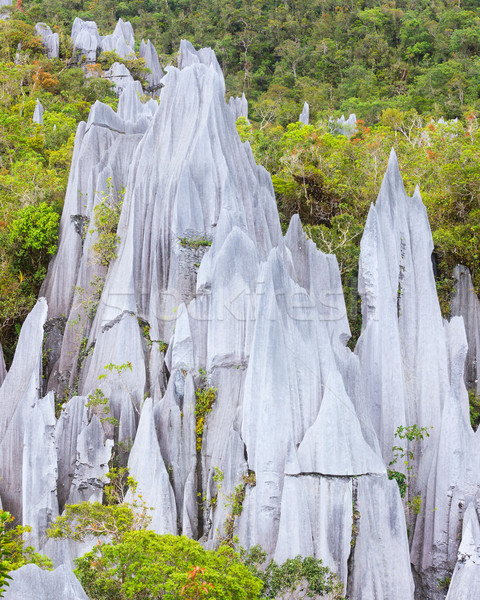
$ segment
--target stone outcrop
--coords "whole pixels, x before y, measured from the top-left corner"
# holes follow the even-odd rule
[[[459,315],[463,317],[467,338],[468,348],[465,366],[465,382],[467,389],[475,392],[477,396],[480,396],[480,302],[474,291],[474,287],[469,270],[465,267],[459,265],[454,268],[453,276],[455,280],[455,288],[451,303],[451,311],[452,315]]]
[[[160,64],[157,52],[150,40],[146,42],[142,39],[139,51],[139,56],[145,60],[145,66],[151,71],[146,76],[149,85],[146,91],[153,94],[153,96],[158,96],[161,88],[161,79],[163,78],[164,74]]]
[[[7,373],[5,361],[1,344],[0,345],[0,388],[5,378]]]
[[[12,580],[4,593],[5,600],[67,600],[88,600],[87,596],[83,590],[79,582],[71,570],[64,566],[59,567],[53,571],[47,571],[40,569],[37,565],[28,564],[11,573]]]
[[[59,57],[59,36],[57,32],[53,33],[50,27],[44,23],[37,23],[35,26],[36,33],[41,40],[46,50],[47,57],[51,59]]]
[[[475,598],[480,596],[480,526],[477,512],[474,504],[469,504],[464,515],[462,530],[462,541],[459,548],[457,560],[447,595],[446,600],[463,600],[467,598]],[[449,583],[446,579],[444,588]]]
[[[230,97],[229,101],[229,105],[231,109],[234,116],[235,121],[241,117],[248,119],[248,102],[244,93],[243,93],[241,97]]]
[[[355,114],[350,114],[346,120],[343,114],[339,119],[330,118],[329,123],[332,133],[344,135],[347,137],[351,137],[356,131],[356,125],[357,119]]]
[[[304,125],[308,125],[309,123],[309,106],[307,102],[304,102],[303,108],[301,113],[299,117],[299,122],[303,123]]]
[[[44,108],[39,99],[37,99],[32,120],[33,123],[36,123],[40,125],[43,125],[43,120]]]
[[[393,150],[376,204],[371,206],[361,245],[359,288],[362,299],[363,329],[354,354],[346,347],[350,334],[337,259],[320,252],[304,232],[298,216],[293,217],[286,235],[282,235],[271,178],[235,132],[236,102],[226,105],[223,74],[211,48],[198,51],[182,40],[178,67],[152,73],[161,84],[160,101],[141,102],[139,84],[129,83],[120,95],[117,112],[98,102],[78,128],[60,230],[59,246],[42,289],[42,298],[24,324],[13,363],[0,390],[1,467],[0,494],[9,510],[33,524],[32,541],[52,556],[67,563],[83,548],[45,543],[45,526],[71,502],[100,500],[111,453],[127,464],[148,507],[153,507],[151,528],[160,533],[180,533],[200,539],[209,549],[236,536],[246,548],[258,544],[279,561],[301,554],[321,558],[341,579],[346,593],[354,599],[414,600],[413,562],[417,597],[426,600],[441,598],[437,582],[456,568],[451,590],[478,583],[476,568],[455,567],[463,519],[462,557],[475,542],[478,526],[471,508],[479,498],[478,438],[468,423],[468,399],[462,373],[468,346],[462,317],[442,320],[431,267],[432,240],[427,215],[418,190],[410,198],[405,191]],[[107,262],[99,261],[95,213],[105,203],[117,209],[116,250]],[[398,463],[409,485],[403,502],[396,482],[387,479],[394,444],[412,452],[411,470]],[[430,434],[422,440],[398,440],[398,428],[416,426]],[[130,29],[123,24],[114,31],[129,46]],[[76,23],[73,28],[96,39],[95,28]],[[40,377],[43,342],[48,359],[45,381]],[[62,409],[57,420],[53,414],[53,392]],[[106,405],[91,406],[94,397],[106,399]]]

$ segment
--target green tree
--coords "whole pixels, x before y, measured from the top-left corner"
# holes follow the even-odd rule
[[[46,569],[50,569],[54,566],[51,560],[35,552],[33,547],[24,545],[23,536],[24,533],[30,531],[29,527],[22,526],[10,527],[14,519],[7,511],[0,511],[0,597],[3,597],[3,593],[8,585],[11,578],[9,573],[29,563],[36,564],[42,568]]]

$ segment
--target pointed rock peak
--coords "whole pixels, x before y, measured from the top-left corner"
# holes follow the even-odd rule
[[[345,389],[342,378],[338,371],[334,371],[329,376],[327,380],[320,410],[314,423],[307,431],[298,449],[298,459],[302,472],[338,476],[349,476],[367,474],[385,474],[385,466],[382,460],[366,442],[354,407]]]
[[[473,561],[480,565],[480,525],[477,513],[474,504],[470,502],[464,514],[462,533],[462,540],[459,549],[459,555],[467,556]]]
[[[390,153],[390,155],[386,172],[384,176],[376,204],[377,210],[385,208],[389,211],[391,220],[393,220],[395,209],[398,205],[406,203],[408,199],[405,190],[399,167],[397,156],[393,147]]]
[[[306,236],[303,230],[302,224],[300,218],[298,214],[294,214],[291,218],[287,232],[285,236],[285,242],[288,247],[295,247],[301,240],[306,240]]]
[[[201,63],[207,66],[212,66],[223,78],[223,73],[217,60],[215,54],[211,48],[203,48],[198,51],[196,51],[193,45],[188,40],[181,40],[178,58],[178,68],[181,70],[196,63]]]
[[[301,113],[299,117],[299,122],[303,123],[304,125],[308,125],[309,123],[309,106],[307,102],[304,102],[303,108]]]
[[[178,68],[181,70],[195,63],[199,63],[200,62],[196,51],[193,45],[189,41],[182,39],[180,45],[178,56]]]

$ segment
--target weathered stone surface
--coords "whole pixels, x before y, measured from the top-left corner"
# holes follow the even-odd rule
[[[36,102],[34,113],[32,118],[32,122],[38,124],[43,125],[43,120],[44,108],[38,98]]]
[[[458,557],[451,581],[446,600],[463,600],[480,597],[480,527],[477,512],[475,508],[475,504],[470,503],[467,508],[464,515],[462,529],[462,540],[459,548]]]
[[[111,439],[104,440],[104,432],[99,418],[94,414],[87,423],[87,409],[84,409],[83,426],[77,438],[75,469],[68,498],[68,504],[76,504],[82,502],[102,502],[103,488],[106,481],[105,475],[109,470],[109,464],[113,443]]]
[[[72,28],[71,37],[73,44],[74,54],[80,62],[83,56],[87,62],[95,62],[101,47],[101,40],[96,23],[92,21],[84,21],[77,17],[74,21]]]
[[[455,279],[455,290],[451,302],[451,311],[452,315],[461,315],[464,321],[468,344],[468,349],[465,366],[465,382],[468,390],[473,390],[478,395],[480,395],[480,302],[475,293],[473,284],[469,270],[461,265],[457,265],[454,270],[453,275]]]
[[[352,560],[353,566],[348,584],[349,596],[358,600],[370,600],[375,597],[384,600],[394,600],[413,599],[414,586],[408,554],[408,542],[405,521],[403,517],[403,509],[397,484],[384,477],[367,476],[357,479],[357,497],[355,501],[354,516],[356,529]]]
[[[71,570],[65,566],[61,566],[53,571],[42,570],[37,566],[32,564],[28,564],[11,573],[12,580],[4,593],[4,599],[10,600],[89,600],[79,582]]]
[[[3,351],[1,344],[0,345],[0,387],[1,387],[6,376],[7,372],[4,358]]]
[[[471,502],[475,502],[479,489],[480,457],[477,438],[470,425],[469,419],[468,398],[463,379],[463,367],[467,350],[467,345],[462,318],[454,317],[445,327],[449,347],[450,391],[448,399],[443,411],[441,427],[436,456],[422,494],[422,511],[416,522],[412,546],[412,561],[418,574],[422,574],[423,598],[443,598],[442,592],[437,585],[438,580],[449,577],[455,565],[461,532],[461,525],[467,505]]]
[[[133,29],[130,22],[125,22],[120,18],[113,33],[101,38],[101,51],[107,51],[114,52],[121,58],[126,58],[134,56],[135,52],[134,48],[135,44]]]
[[[39,548],[46,542],[46,530],[58,515],[58,505],[56,488],[57,480],[57,454],[55,444],[55,416],[53,391],[38,401],[30,412],[25,428],[22,473],[22,515],[23,523],[31,527],[31,531],[26,534],[26,541],[35,548]]]
[[[84,425],[83,421],[84,409],[86,398],[79,396],[73,396],[63,408],[55,427],[55,440],[57,451],[57,463],[58,467],[57,492],[58,497],[59,511],[63,512],[64,507],[69,497],[72,481],[75,474],[75,468],[77,457],[77,439]]]
[[[22,518],[22,472],[24,441],[24,433],[33,408],[39,399],[42,386],[42,354],[43,328],[47,315],[47,304],[45,298],[40,298],[24,323],[20,334],[12,366],[6,376],[0,390],[0,472],[2,476],[0,480],[0,494],[4,508],[20,519]]]
[[[131,84],[135,81],[134,80],[127,67],[123,63],[115,62],[110,68],[110,69],[105,72],[105,76],[115,85],[115,90],[117,95],[121,95],[124,90]]]
[[[145,75],[149,85],[146,91],[152,93],[153,96],[159,96],[160,92],[161,80],[165,74],[161,68],[157,52],[150,39],[146,42],[142,39],[139,51],[139,56],[145,60],[145,66],[152,72]]]
[[[330,128],[333,133],[344,135],[347,137],[351,137],[356,131],[356,125],[357,119],[355,114],[350,114],[346,120],[343,114],[339,119],[333,119],[333,117],[330,117],[329,122]]]
[[[161,534],[170,533],[175,534],[177,530],[177,518],[175,496],[169,478],[169,474],[161,454],[156,433],[152,399],[147,398],[143,404],[137,435],[128,462],[129,473],[137,482],[137,490],[148,507],[154,507],[154,511],[149,511],[152,518],[150,526],[155,532]]]
[[[45,47],[47,53],[47,57],[51,59],[59,57],[59,37],[58,33],[53,33],[50,27],[44,23],[36,23],[35,28],[36,34],[41,38],[42,42]]]
[[[229,102],[229,107],[231,108],[235,121],[241,117],[248,119],[248,102],[244,93],[243,93],[241,97],[230,97]]]
[[[220,68],[211,49],[197,51],[185,40],[180,46],[179,69],[170,66],[162,80],[161,101],[140,102],[138,83],[131,84],[122,91],[117,112],[99,102],[93,106],[87,123],[79,124],[57,251],[43,289],[49,301],[49,318],[67,318],[66,328],[46,344],[61,347],[49,364],[48,389],[59,390],[68,402],[56,426],[58,504],[99,498],[112,442],[134,442],[128,465],[148,505],[155,506],[153,529],[190,535],[213,547],[232,530],[246,548],[258,543],[279,561],[298,553],[317,556],[339,574],[348,595],[354,599],[411,600],[414,595],[409,559],[413,560],[421,600],[436,600],[435,581],[455,565],[460,525],[466,504],[475,501],[478,491],[479,455],[477,435],[469,428],[463,373],[466,341],[461,318],[442,321],[432,271],[432,242],[427,216],[418,191],[407,197],[393,153],[377,202],[370,210],[361,246],[360,281],[364,327],[354,355],[346,346],[350,333],[336,257],[321,253],[305,235],[298,217],[292,218],[286,237],[282,237],[271,179],[237,135]],[[412,558],[408,548],[406,520],[397,485],[385,477],[398,425],[434,426],[426,440],[408,447],[416,453],[406,501],[421,496],[421,515],[407,514],[412,538]],[[95,263],[94,209],[107,198],[121,204],[117,251],[108,268]],[[28,404],[25,423],[40,395],[8,384],[15,362],[0,389],[0,410],[7,402],[4,390]],[[14,367],[24,383],[34,374],[24,366],[37,361],[42,337],[30,335],[38,354],[28,357],[26,343],[19,344],[23,367]],[[108,400],[110,416],[101,409],[85,410],[85,399],[99,388]],[[195,414],[199,396],[214,389],[216,398],[203,415]],[[69,561],[81,549],[56,547],[51,554]],[[47,490],[28,473],[25,480],[48,499]],[[0,494],[13,504],[13,490],[0,481]],[[241,515],[232,515],[232,502],[243,494]],[[10,403],[0,423],[7,431],[12,410]],[[117,32],[128,45],[129,33],[120,25]],[[107,421],[111,415],[119,421],[118,428]],[[7,446],[18,450],[18,439]],[[26,458],[35,446],[31,440]]]
[[[302,112],[299,117],[299,122],[304,123],[302,124],[308,125],[309,123],[309,106],[307,102],[304,102]]]

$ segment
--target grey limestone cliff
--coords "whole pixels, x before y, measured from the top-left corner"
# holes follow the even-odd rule
[[[474,291],[474,287],[469,270],[465,267],[459,265],[455,267],[453,274],[455,281],[455,290],[451,302],[451,309],[452,315],[458,315],[462,316],[465,324],[468,346],[465,369],[465,382],[468,390],[474,391],[478,395],[480,395],[480,302]]]
[[[249,144],[241,142],[235,127],[236,107],[226,104],[223,74],[211,48],[198,51],[182,40],[178,67],[152,73],[162,84],[159,100],[141,101],[139,84],[131,83],[121,93],[117,112],[98,102],[78,128],[60,230],[59,246],[41,290],[43,296],[24,324],[13,363],[0,390],[1,469],[0,494],[7,508],[33,526],[32,541],[59,562],[68,563],[86,548],[45,542],[46,525],[70,502],[100,500],[112,453],[127,465],[152,513],[152,530],[193,536],[210,548],[235,535],[246,548],[258,544],[279,561],[301,554],[321,558],[340,578],[349,597],[359,600],[414,600],[413,564],[418,599],[439,599],[437,581],[456,567],[455,590],[479,575],[456,562],[463,519],[464,531],[460,557],[477,533],[472,506],[478,501],[478,436],[469,427],[463,369],[467,344],[462,317],[442,321],[430,259],[433,247],[427,216],[417,189],[411,198],[405,192],[394,151],[375,205],[371,207],[361,245],[360,270],[363,328],[354,354],[346,347],[350,334],[337,258],[321,253],[304,233],[299,217],[294,216],[283,237],[270,175],[255,162]],[[405,501],[387,472],[398,426],[426,427],[430,436],[410,447],[415,457]],[[115,252],[106,263],[99,262],[95,213],[105,202],[119,213]],[[96,28],[75,22],[75,36],[85,32],[97,44]],[[115,32],[128,45],[131,41],[129,26],[119,24]],[[108,410],[87,404],[98,393],[108,400]],[[414,498],[422,499],[419,515],[408,509]],[[199,414],[199,398],[212,400],[203,414]],[[42,380],[42,348],[49,357]],[[53,413],[53,397],[61,414]]]

